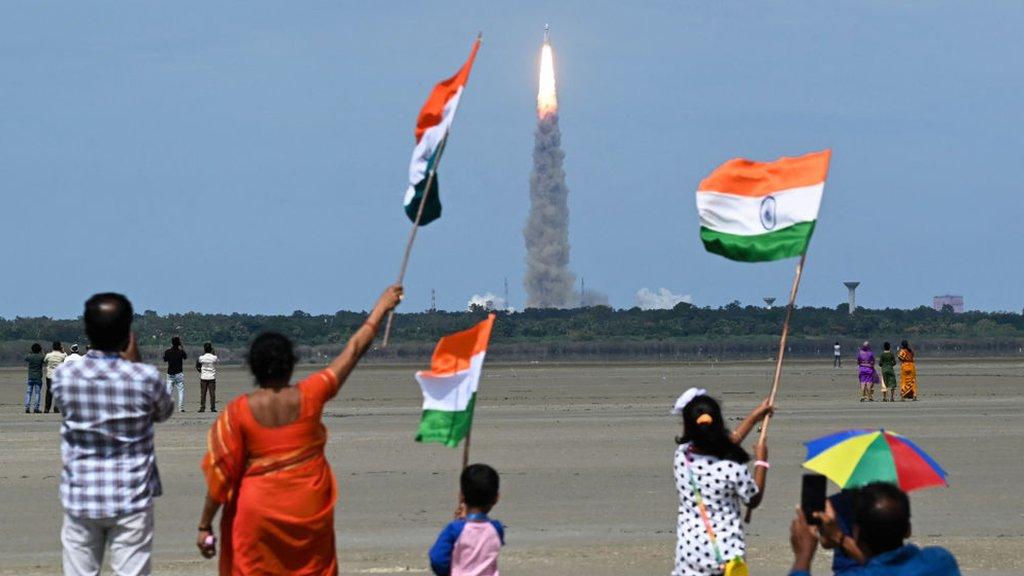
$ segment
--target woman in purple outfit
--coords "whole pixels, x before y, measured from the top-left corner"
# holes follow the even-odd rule
[[[860,402],[873,401],[874,384],[877,379],[877,375],[875,369],[875,357],[868,341],[865,341],[860,348],[858,355],[859,379],[861,390]]]

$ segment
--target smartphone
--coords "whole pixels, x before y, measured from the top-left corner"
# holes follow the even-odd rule
[[[820,521],[813,517],[814,512],[823,512],[825,509],[826,487],[826,477],[819,474],[804,474],[802,478],[801,503],[801,508],[805,514],[805,518],[808,524],[819,525]]]

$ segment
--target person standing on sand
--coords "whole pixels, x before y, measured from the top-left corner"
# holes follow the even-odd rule
[[[914,351],[911,349],[907,340],[902,340],[898,354],[898,358],[900,362],[901,380],[900,390],[901,396],[901,401],[908,399],[915,401],[918,399],[918,393],[915,357]]]
[[[834,359],[833,368],[841,368],[841,348],[840,344],[837,340],[833,346],[834,354]]]
[[[289,385],[296,359],[291,341],[278,333],[263,333],[252,342],[247,361],[258,388],[231,401],[212,426],[208,436],[208,451],[201,463],[208,487],[198,525],[197,546],[202,557],[211,558],[217,553],[212,522],[218,510],[223,507],[220,524],[222,538],[219,565],[220,575],[249,574],[301,574],[309,576],[334,576],[338,571],[333,510],[337,496],[336,482],[324,452],[328,434],[321,420],[325,404],[334,398],[374,339],[381,323],[403,298],[402,286],[395,285],[385,289],[365,323],[352,335],[341,352],[328,366],[294,385]]]
[[[46,367],[46,388],[44,408],[44,413],[49,413],[52,405],[54,413],[60,413],[59,407],[53,404],[52,384],[54,371],[65,361],[66,355],[63,350],[62,342],[57,341],[52,342],[52,351],[45,355],[44,360]]]
[[[31,352],[24,357],[24,359],[28,366],[25,399],[25,413],[29,413],[33,411],[41,414],[40,405],[42,391],[43,367],[45,362],[40,343],[34,343],[31,347]],[[34,398],[33,410],[29,410]]]
[[[891,345],[888,341],[883,343],[883,351],[879,358],[878,363],[881,369],[881,376],[882,402],[889,401],[894,402],[899,387],[897,381],[895,373],[895,368],[897,360],[891,349]]]
[[[95,295],[86,302],[84,315],[85,331],[93,347],[80,361],[62,364],[54,373],[54,397],[64,414],[61,429],[61,452],[63,463],[60,484],[60,493],[64,514],[60,537],[63,548],[63,575],[68,576],[94,576],[100,573],[106,549],[110,551],[110,566],[115,574],[132,575],[150,574],[154,524],[153,499],[163,494],[154,448],[154,423],[167,420],[172,414],[173,404],[156,367],[141,363],[134,335],[131,331],[133,312],[131,303],[121,294],[105,293]]]
[[[207,393],[209,392],[211,412],[217,412],[216,405],[216,365],[219,358],[215,355],[212,343],[208,342],[204,344],[204,354],[199,357],[196,362],[196,367],[200,374],[200,391],[201,399],[199,411],[201,413],[205,411]]]
[[[188,357],[182,345],[180,337],[174,336],[171,342],[172,346],[164,352],[163,359],[167,364],[167,390],[169,394],[172,393],[172,388],[176,389],[178,398],[177,405],[180,412],[185,412],[185,386],[183,366],[183,361]]]
[[[767,445],[759,443],[755,448],[756,459],[753,475],[746,464],[750,457],[740,444],[758,421],[774,411],[767,399],[753,410],[732,435],[726,428],[719,404],[702,389],[691,388],[680,396],[670,413],[682,415],[683,435],[677,438],[674,465],[675,482],[678,494],[677,539],[673,576],[713,576],[722,574],[726,564],[743,564],[746,550],[742,519],[741,503],[745,503],[751,511],[763,500],[767,469]]]
[[[873,401],[874,383],[877,379],[877,375],[875,369],[875,358],[868,341],[864,341],[858,353],[858,364],[859,368],[858,373],[861,391],[861,395],[860,402]]]
[[[73,362],[82,359],[83,357],[79,352],[79,344],[73,344],[70,349],[72,351],[66,356],[65,362]]]

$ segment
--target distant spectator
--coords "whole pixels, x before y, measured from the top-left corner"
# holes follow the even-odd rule
[[[875,367],[875,357],[868,341],[864,341],[858,353],[857,359],[858,363],[858,375],[861,391],[861,395],[860,402],[870,401],[874,402],[874,384],[877,378]]]
[[[40,406],[43,375],[44,357],[42,353],[42,348],[40,344],[34,343],[31,347],[31,353],[27,354],[24,359],[28,367],[27,380],[25,398],[25,413],[32,411],[36,413],[41,413]],[[30,410],[30,404],[32,404],[32,410]]]
[[[901,391],[901,401],[908,399],[915,401],[918,399],[918,392],[917,375],[915,359],[915,353],[911,348],[907,340],[903,340],[897,355],[900,362],[901,380],[900,393]]]
[[[109,546],[111,567],[114,574],[137,575],[152,573],[151,552],[154,534],[153,498],[161,495],[162,487],[154,450],[154,424],[170,417],[174,407],[157,368],[139,362],[138,350],[131,329],[133,314],[131,303],[121,294],[107,293],[94,295],[86,302],[84,316],[85,330],[93,347],[80,361],[62,364],[54,373],[54,397],[63,412],[61,431],[62,468],[60,491],[64,512],[61,540],[63,547],[63,574],[67,576],[98,575]]]
[[[79,353],[79,344],[73,344],[70,348],[70,352],[64,362],[71,362],[79,360],[84,357]]]
[[[841,368],[841,347],[840,342],[836,341],[833,347],[834,355],[834,359],[833,368]]]
[[[460,506],[456,519],[445,526],[429,553],[431,568],[436,576],[465,575],[498,576],[498,559],[501,547],[504,543],[504,528],[501,523],[487,516],[499,499],[500,476],[493,468],[485,464],[474,464],[464,468],[460,478]]]
[[[897,360],[891,349],[891,345],[888,341],[883,343],[883,351],[879,358],[878,363],[880,367],[880,377],[883,402],[888,401],[894,402],[897,394],[898,386],[895,370]]]
[[[853,536],[858,551],[863,554],[866,561],[862,566],[853,567],[841,573],[845,576],[905,576],[910,575],[959,576],[960,572],[955,558],[946,549],[938,547],[921,548],[904,542],[911,534],[911,515],[909,497],[893,484],[879,482],[870,484],[858,490],[853,498]],[[790,576],[810,576],[810,568],[819,540],[818,530],[807,524],[804,514],[799,509],[791,525],[791,544],[795,557]],[[814,513],[826,525],[830,522],[827,513]]]
[[[199,412],[205,412],[206,401],[207,393],[209,393],[211,412],[217,412],[216,405],[216,365],[219,358],[215,355],[212,343],[208,342],[204,344],[204,353],[196,360],[196,367],[200,374],[200,388],[201,400]]]
[[[54,371],[66,360],[66,355],[63,349],[62,343],[55,340],[52,344],[52,351],[45,355],[44,360],[46,367],[46,390],[44,408],[44,413],[49,413],[53,402],[52,387],[53,377]],[[59,408],[53,405],[53,411],[59,414]]]
[[[167,364],[167,390],[168,394],[172,394],[174,388],[177,392],[177,405],[180,412],[185,412],[185,384],[183,366],[184,359],[187,359],[187,354],[183,348],[181,340],[178,336],[174,336],[171,341],[172,346],[164,352],[163,359]]]

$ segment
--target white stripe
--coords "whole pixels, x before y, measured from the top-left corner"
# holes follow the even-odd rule
[[[486,351],[484,351],[471,357],[469,368],[446,376],[431,376],[426,372],[417,372],[415,376],[421,387],[424,399],[423,410],[429,409],[444,411],[466,411],[470,398],[477,390]]]
[[[744,236],[758,235],[780,230],[795,224],[816,220],[822,196],[824,183],[814,185],[784,190],[762,197],[753,197],[710,191],[702,191],[695,194],[701,225],[719,232]],[[761,215],[767,198],[774,198],[774,225],[766,226]]]
[[[441,121],[436,125],[425,130],[420,140],[415,146],[412,156],[409,171],[409,187],[405,195],[404,204],[408,205],[414,197],[415,193],[414,186],[425,178],[429,160],[448,131],[453,121],[463,89],[461,85],[452,97],[446,102],[443,112]]]

